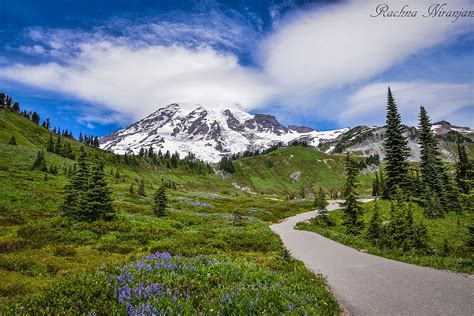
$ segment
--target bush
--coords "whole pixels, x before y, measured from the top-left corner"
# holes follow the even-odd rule
[[[55,248],[53,252],[55,256],[66,257],[76,256],[77,252],[76,251],[73,247],[67,246],[60,246],[56,248]]]
[[[0,268],[1,268],[7,271],[11,271],[18,272],[24,275],[31,276],[37,276],[42,274],[46,272],[44,265],[32,259],[28,258],[14,258],[0,257]]]
[[[0,253],[7,253],[17,251],[25,248],[28,246],[28,242],[24,240],[6,240],[4,241],[0,241]]]

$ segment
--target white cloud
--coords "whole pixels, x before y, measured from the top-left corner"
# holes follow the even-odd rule
[[[456,23],[451,23],[451,19],[443,18],[423,18],[422,16],[432,2],[426,1],[389,1],[391,10],[399,10],[409,2],[409,10],[419,10],[417,18],[398,18],[370,17],[375,11],[376,6],[382,2],[378,0],[360,1],[353,0],[342,4],[336,4],[320,9],[297,12],[280,23],[276,31],[264,42],[260,56],[266,73],[278,86],[280,91],[289,95],[311,96],[326,89],[338,87],[370,78],[385,71],[405,58],[422,50],[454,39],[460,34],[472,31],[472,18],[459,19]],[[470,8],[469,1],[453,0],[448,6],[453,9]]]
[[[387,87],[390,86],[398,106],[404,124],[413,125],[417,125],[417,119],[419,111],[419,107],[422,105],[426,107],[432,121],[447,120],[457,125],[474,126],[473,110],[474,102],[474,83],[460,84],[437,82],[415,81],[411,82],[382,82],[370,84],[360,89],[349,98],[348,102],[349,106],[339,117],[339,123],[352,126],[361,124],[368,125],[374,125],[379,124],[385,121],[385,115]]]
[[[29,64],[14,64],[0,66],[0,78],[20,81],[24,84],[65,93],[90,102],[101,104],[108,109],[128,116],[130,121],[148,114],[160,106],[173,102],[221,107],[235,107],[248,110],[275,104],[283,104],[281,111],[317,114],[324,120],[334,119],[334,109],[326,109],[324,103],[312,108],[321,95],[328,90],[335,91],[353,84],[359,85],[400,63],[407,57],[421,51],[450,41],[472,30],[472,19],[465,18],[453,23],[447,18],[424,18],[420,16],[431,3],[423,1],[410,2],[410,10],[420,10],[417,18],[370,18],[380,0],[358,1],[353,0],[326,6],[319,6],[278,18],[274,29],[267,39],[257,45],[259,35],[239,16],[228,17],[213,11],[190,16],[160,16],[136,26],[126,19],[113,19],[89,33],[79,30],[56,30],[30,29],[28,34],[33,44],[19,48],[25,52],[48,55],[48,62]],[[254,68],[240,65],[235,52],[246,52],[253,47],[258,57]],[[354,123],[358,116],[350,111],[359,109],[362,116],[367,112],[358,108],[357,102],[351,99],[346,110],[340,117],[339,123]],[[459,96],[451,84],[441,83],[442,87],[446,87],[444,99],[454,104]],[[448,7],[457,9],[470,7],[468,0],[452,0]],[[407,1],[392,0],[389,7],[399,10]],[[456,108],[442,110],[435,113],[454,115]],[[384,95],[386,87],[380,84],[379,95]],[[428,83],[420,85],[427,91]],[[96,114],[96,122],[101,119]]]
[[[177,46],[166,47],[162,46],[153,46],[141,48],[132,48],[128,46],[120,46],[107,42],[81,44],[80,53],[65,65],[57,63],[40,64],[35,66],[15,65],[2,69],[2,77],[12,79],[21,78],[22,82],[46,89],[62,91],[83,99],[100,103],[118,112],[127,114],[136,119],[148,114],[160,106],[174,102],[189,104],[199,103],[221,107],[233,107],[248,109],[262,103],[267,96],[271,93],[271,89],[263,84],[260,75],[239,65],[235,56],[221,54],[210,48],[188,49]]]

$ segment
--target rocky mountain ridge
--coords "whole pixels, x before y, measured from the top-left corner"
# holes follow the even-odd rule
[[[151,145],[155,152],[162,151],[178,152],[180,156],[184,156],[191,152],[199,159],[210,162],[217,162],[224,156],[243,152],[247,150],[252,151],[265,149],[276,144],[287,144],[293,141],[302,141],[327,153],[341,154],[350,151],[366,156],[377,153],[383,157],[383,145],[384,127],[378,127],[360,126],[329,131],[319,131],[310,127],[291,125],[284,127],[274,116],[266,114],[257,114],[253,115],[242,111],[230,109],[222,110],[214,110],[198,105],[190,109],[186,109],[175,103],[161,108],[143,119],[132,124],[128,127],[112,133],[100,139],[100,148],[122,154],[138,154],[141,148],[148,149]],[[456,126],[444,121],[433,124],[433,129],[437,136],[445,160],[451,161],[455,159],[454,143],[459,137],[463,142],[474,143],[474,129]],[[411,152],[410,160],[415,161],[419,159],[420,151],[418,142],[418,132],[416,127],[406,127],[406,134]]]

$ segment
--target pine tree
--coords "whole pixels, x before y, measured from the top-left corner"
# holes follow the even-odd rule
[[[33,112],[31,119],[32,122],[36,124],[39,124],[40,120],[40,116],[35,112]]]
[[[81,147],[80,153],[78,158],[77,165],[78,166],[74,165],[74,169],[71,171],[72,177],[69,182],[64,189],[65,193],[63,194],[65,195],[63,203],[61,207],[62,212],[66,215],[73,218],[79,219],[83,218],[82,211],[82,205],[78,205],[82,197],[82,196],[87,189],[89,184],[89,166],[86,160],[87,155],[83,147]]]
[[[385,169],[387,174],[386,189],[386,193],[390,196],[394,191],[397,186],[407,191],[408,183],[408,164],[407,159],[409,152],[406,139],[404,135],[404,128],[401,123],[401,118],[392,94],[390,88],[388,88],[387,103],[387,123],[384,142],[385,158],[386,164]]]
[[[359,171],[354,162],[348,152],[345,162],[346,180],[342,196],[345,200],[343,205],[344,213],[344,224],[346,227],[348,234],[352,235],[356,235],[360,233],[364,226],[364,223],[361,216],[363,212],[362,208],[357,200],[357,195],[356,191],[358,182],[357,178]]]
[[[377,171],[375,174],[375,178],[373,179],[372,186],[372,191],[371,195],[374,196],[378,196],[380,191],[380,182],[379,177]]]
[[[45,182],[48,181],[48,172],[46,171],[44,176],[44,180]]]
[[[56,165],[52,164],[51,164],[49,168],[48,172],[53,175],[57,175],[58,173],[58,171]]]
[[[313,202],[313,206],[317,209],[319,209],[320,202],[319,201],[319,194],[315,194],[315,197]]]
[[[59,137],[57,138],[56,143],[54,147],[54,153],[59,154],[57,155],[61,155],[62,149],[61,136],[57,136]]]
[[[321,210],[325,210],[328,204],[324,191],[320,186],[317,196],[319,197],[317,199],[318,203],[316,206],[317,208]]]
[[[458,161],[456,165],[456,180],[460,189],[463,194],[468,194],[471,189],[471,183],[469,180],[469,171],[472,167],[472,163],[469,159],[467,154],[466,147],[458,142],[457,147],[458,145]]]
[[[15,113],[19,113],[20,111],[20,104],[17,102],[16,101],[13,105],[12,109]]]
[[[377,200],[375,200],[374,204],[372,217],[367,230],[366,237],[370,241],[375,244],[378,244],[380,239],[381,239],[382,229],[382,222],[380,214],[380,209]]]
[[[432,126],[426,109],[421,105],[419,118],[420,126],[419,125],[420,131],[421,161],[421,170],[423,179],[423,183],[426,189],[440,197],[443,205],[446,206],[445,189],[442,181],[445,171],[441,159],[441,155],[435,137],[431,128]]]
[[[164,184],[162,184],[156,192],[154,198],[154,206],[153,211],[156,216],[161,217],[165,215],[165,214],[167,203],[166,188]]]
[[[129,188],[129,193],[133,195],[134,193],[134,186],[132,183]]]
[[[147,152],[149,158],[153,158],[155,156],[154,154],[153,147],[151,144],[148,150],[148,154]]]
[[[469,227],[468,225],[468,238],[466,243],[468,247],[472,250],[474,250],[474,225],[470,225]]]
[[[16,146],[17,144],[15,136],[12,136],[9,141],[8,144],[11,145]]]
[[[41,150],[39,151],[38,151],[36,159],[33,164],[33,169],[37,169],[41,171],[45,171],[46,172],[48,170],[46,160],[44,156],[44,152]]]
[[[145,196],[145,188],[144,179],[142,178],[137,191],[137,194],[141,196]]]
[[[422,220],[418,225],[416,225],[414,230],[413,247],[415,249],[419,252],[428,252],[430,247],[429,242],[429,238],[427,229]]]
[[[83,208],[81,214],[82,219],[87,221],[104,220],[112,220],[115,216],[115,210],[112,204],[112,200],[111,193],[108,186],[104,172],[104,167],[102,163],[96,163],[92,168],[89,181],[88,186],[81,199],[81,207]]]
[[[54,146],[54,141],[51,133],[50,135],[47,147],[47,152],[54,152],[55,147]]]
[[[231,159],[225,156],[221,158],[221,160],[219,164],[219,170],[221,170],[231,174],[235,173],[235,168],[233,164]]]
[[[443,216],[444,213],[442,205],[439,197],[431,192],[427,192],[424,196],[424,203],[425,205],[424,210],[425,216],[429,217],[430,218],[434,218]]]
[[[384,174],[384,171],[381,165],[379,168],[379,193],[383,199],[388,197],[387,187]]]

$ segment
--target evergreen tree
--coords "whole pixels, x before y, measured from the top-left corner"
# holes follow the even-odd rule
[[[375,200],[374,204],[372,217],[367,230],[366,237],[370,241],[375,244],[378,244],[380,239],[381,239],[382,229],[382,222],[380,214],[380,209],[377,200]]]
[[[63,157],[74,160],[75,159],[75,155],[72,149],[71,144],[70,142],[65,142],[63,146],[62,155]]]
[[[153,147],[151,144],[148,150],[148,156],[149,158],[153,158],[155,156],[154,154]]]
[[[137,191],[137,194],[141,196],[145,196],[145,186],[144,179],[142,178]]]
[[[445,203],[450,203],[445,205],[445,209],[455,210],[457,213],[462,213],[462,207],[460,199],[460,193],[459,188],[455,185],[454,181],[446,170],[442,174],[442,179],[444,190],[445,199]]]
[[[51,133],[50,135],[47,147],[47,152],[54,152],[55,147],[54,146],[54,141]]]
[[[231,174],[235,173],[235,168],[233,164],[231,159],[225,156],[221,158],[221,160],[219,164],[219,170],[221,170]]]
[[[62,212],[66,215],[73,218],[80,219],[84,217],[81,213],[82,213],[82,205],[79,205],[80,199],[81,201],[83,193],[88,189],[90,173],[89,172],[89,166],[86,160],[87,155],[83,147],[81,147],[80,153],[78,158],[77,167],[75,163],[74,168],[71,172],[72,173],[72,177],[69,182],[66,186],[64,190],[65,191],[64,195],[65,195],[63,203],[61,207]]]
[[[319,194],[315,194],[315,197],[313,202],[313,206],[317,209],[319,209],[320,202],[319,201]]]
[[[45,171],[46,172],[48,170],[46,160],[44,156],[44,153],[41,149],[39,152],[38,150],[37,156],[33,164],[33,169],[37,169],[41,171]]]
[[[39,124],[40,120],[40,116],[35,112],[33,112],[31,119],[32,122],[36,124]]]
[[[48,181],[48,172],[46,171],[44,176],[44,180],[45,182]]]
[[[374,196],[378,196],[380,191],[380,182],[379,177],[377,171],[375,174],[375,177],[372,182],[372,191],[371,195]]]
[[[165,214],[167,203],[166,188],[164,184],[162,184],[156,192],[154,198],[154,206],[153,211],[156,216],[161,217],[165,215]]]
[[[474,250],[474,225],[470,225],[469,227],[468,225],[468,236],[467,243],[466,243],[468,247],[472,250]]]
[[[13,105],[12,109],[15,113],[19,113],[20,111],[20,104],[17,102],[16,101]]]
[[[52,164],[51,164],[49,168],[48,172],[53,175],[57,175],[58,173],[58,171],[56,165]]]
[[[388,197],[387,185],[386,184],[384,173],[382,166],[380,166],[379,169],[379,193],[383,199]]]
[[[414,227],[414,229],[413,248],[417,250],[419,252],[425,252],[423,253],[429,252],[430,247],[429,242],[429,238],[427,229],[422,220],[420,223]]]
[[[469,160],[467,152],[466,147],[458,142],[457,147],[458,145],[458,161],[456,164],[456,179],[459,188],[462,193],[468,194],[471,189],[471,182],[469,178],[469,173],[473,163]]]
[[[363,212],[362,208],[357,200],[357,193],[356,193],[358,181],[357,178],[359,171],[354,161],[353,161],[348,153],[345,161],[346,181],[344,187],[342,196],[345,200],[343,205],[344,213],[344,224],[346,227],[348,234],[353,235],[358,235],[365,225],[361,216]]]
[[[407,159],[409,152],[406,139],[404,135],[404,128],[401,123],[401,118],[396,104],[390,89],[388,87],[387,104],[387,123],[384,142],[385,158],[386,164],[385,169],[387,174],[386,189],[386,193],[390,196],[394,191],[397,186],[407,191],[408,183],[408,164]]]
[[[87,221],[104,220],[112,220],[115,216],[115,210],[112,204],[112,197],[106,179],[104,172],[104,167],[102,163],[96,163],[91,170],[90,179],[88,183],[88,186],[81,199],[81,207],[83,208],[81,214],[82,219]]]
[[[132,183],[129,188],[129,193],[133,195],[134,193],[134,186]]]
[[[173,168],[176,168],[178,165],[179,159],[179,155],[177,152],[171,156],[170,163]]]
[[[61,136],[57,136],[59,137],[57,138],[56,143],[54,147],[54,153],[59,154],[57,155],[61,155],[62,149]]]
[[[324,191],[320,186],[317,196],[317,203],[315,206],[320,210],[325,210],[328,204]]]
[[[431,192],[427,192],[424,196],[424,210],[425,216],[429,217],[430,218],[434,218],[443,216],[444,213],[442,205],[439,197]]]
[[[17,144],[15,136],[12,136],[9,141],[8,144],[11,145],[16,146]]]
[[[445,201],[445,191],[442,180],[445,172],[442,164],[440,152],[434,135],[432,129],[432,125],[426,109],[421,105],[420,110],[419,120],[421,155],[421,170],[423,179],[423,183],[427,190],[440,197],[441,201]],[[446,207],[446,203],[443,203]]]

